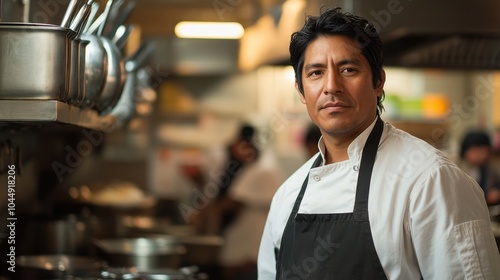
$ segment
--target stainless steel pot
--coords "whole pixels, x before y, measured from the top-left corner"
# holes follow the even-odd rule
[[[134,267],[141,271],[149,271],[152,269],[161,269],[168,268],[173,269],[178,268],[181,264],[182,256],[185,252],[185,248],[179,242],[177,238],[168,236],[162,237],[112,239],[100,240],[94,240],[98,255],[108,262],[111,266],[128,267]]]
[[[94,258],[66,255],[30,255],[28,256],[18,256],[16,259],[16,264],[17,268],[14,274],[14,279],[20,279],[24,280],[29,279],[67,279],[67,277],[90,278],[96,279],[100,274],[102,270],[106,268],[106,263],[101,260]]]
[[[72,30],[55,25],[34,23],[0,23],[0,98],[7,99],[30,99],[53,100],[66,100],[68,93],[71,62],[71,41],[77,34]]]
[[[24,216],[23,221],[19,226],[19,230],[16,238],[20,241],[16,248],[18,254],[26,255],[43,254],[41,255],[63,254],[76,255],[89,253],[90,240],[88,236],[90,231],[88,226],[85,220],[81,219],[74,215],[70,215],[62,217],[32,216]]]
[[[111,110],[117,103],[121,95],[125,82],[127,76],[125,70],[124,63],[121,57],[120,51],[113,43],[110,39],[103,37],[99,37],[101,40],[107,55],[108,61],[107,73],[103,87],[99,98],[96,104],[97,111],[105,114]]]
[[[108,57],[101,39],[97,35],[82,34],[81,39],[89,42],[85,52],[85,62],[84,85],[84,100],[82,105],[89,108],[94,106],[99,98],[106,80],[108,68]]]

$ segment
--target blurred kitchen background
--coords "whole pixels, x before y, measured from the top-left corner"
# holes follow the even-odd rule
[[[193,231],[179,207],[183,203],[192,203],[199,193],[195,191],[200,169],[207,165],[205,153],[215,147],[225,146],[237,135],[240,124],[249,123],[257,129],[254,137],[259,148],[271,152],[277,160],[283,180],[305,161],[307,156],[303,141],[309,119],[294,87],[294,74],[288,63],[289,36],[303,24],[306,14],[317,15],[321,7],[339,7],[372,20],[381,34],[385,44],[385,68],[387,75],[384,119],[439,148],[453,158],[458,158],[461,137],[472,128],[481,128],[488,132],[496,149],[500,149],[500,24],[500,2],[492,0],[468,1],[324,0],[116,0],[107,23],[113,31],[102,32],[120,46],[118,55],[128,76],[121,86],[129,99],[124,113],[113,108],[121,98],[120,94],[104,109],[72,102],[47,93],[36,96],[28,88],[39,77],[24,73],[21,64],[29,60],[40,64],[57,61],[54,56],[64,56],[69,64],[69,46],[41,57],[25,57],[21,51],[36,53],[35,49],[48,46],[30,35],[37,29],[28,23],[61,24],[70,2],[66,0],[2,0],[0,23],[0,70],[0,144],[0,225],[8,219],[7,166],[15,163],[16,255],[67,255],[88,256],[96,253],[95,239],[166,235],[180,237],[184,258],[172,262],[173,268],[194,264],[209,274],[223,240],[219,235],[201,235]],[[232,38],[185,38],[175,30],[178,24],[185,21],[227,23],[238,23],[243,32]],[[0,226],[0,252],[7,252],[9,228]],[[107,9],[108,1],[100,0],[93,20]],[[136,69],[129,65],[140,54],[144,60]],[[55,75],[53,83],[70,83],[71,79]],[[25,23],[25,27],[5,24],[10,22]],[[11,81],[18,81],[19,85],[5,86]],[[126,35],[119,42],[118,31]],[[7,264],[2,253],[2,266]],[[22,84],[28,89],[18,90]]]

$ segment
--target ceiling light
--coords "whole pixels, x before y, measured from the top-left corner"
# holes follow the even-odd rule
[[[240,23],[234,22],[201,22],[183,21],[178,23],[175,27],[175,33],[177,37],[182,38],[191,38],[214,39],[238,39],[242,37],[244,33],[244,29]]]

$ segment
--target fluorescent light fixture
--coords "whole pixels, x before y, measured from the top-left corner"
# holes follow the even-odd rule
[[[214,39],[238,39],[242,37],[244,33],[244,29],[240,23],[234,22],[203,22],[183,21],[178,23],[175,27],[175,33],[177,37],[182,38],[191,38]]]

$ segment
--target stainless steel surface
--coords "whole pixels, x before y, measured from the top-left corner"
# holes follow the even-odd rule
[[[121,49],[125,46],[128,39],[134,27],[131,25],[121,25],[116,31],[114,36],[112,40],[114,44],[119,48],[117,49]]]
[[[116,117],[118,125],[124,124],[135,112],[135,108],[137,100],[137,71],[146,64],[146,63],[151,57],[155,49],[154,45],[145,42],[125,63],[125,69],[127,73],[125,84],[119,100],[109,113],[111,115]]]
[[[70,29],[76,32],[78,37],[81,34],[88,19],[89,18],[92,6],[92,1],[90,4],[86,3],[81,7],[76,15],[71,22],[70,27]]]
[[[103,16],[102,23],[101,23],[97,32],[97,35],[102,36],[104,32],[104,30],[108,22],[108,19],[111,12],[111,10],[113,7],[113,0],[108,0],[106,4],[105,8],[103,12]]]
[[[75,37],[76,33],[68,29],[54,25],[42,24],[0,23],[0,99],[42,99],[65,100],[68,93],[69,84],[71,39]]]
[[[124,280],[190,280],[199,279],[192,275],[183,273],[177,270],[155,270],[157,271],[140,272],[123,274],[120,278]]]
[[[109,31],[111,35],[115,34],[118,28],[126,23],[136,6],[138,2],[134,0],[130,0],[125,6],[122,10],[115,9],[117,10],[117,15],[115,19],[113,21],[112,26]]]
[[[85,55],[85,70],[84,79],[85,89],[84,93],[85,99],[82,106],[90,108],[94,106],[101,94],[106,78],[108,66],[108,57],[101,39],[97,35],[82,34],[80,39],[90,41],[86,48]]]
[[[62,20],[61,25],[62,27],[69,28],[71,24],[73,18],[75,14],[78,9],[79,3],[83,0],[70,0]]]
[[[166,268],[170,268],[174,269],[179,267],[181,263],[181,257],[185,252],[185,248],[180,244],[178,239],[172,236],[164,236],[162,237],[152,237],[148,238],[142,237],[138,238],[134,238],[95,240],[94,243],[98,250],[98,254],[112,266],[131,267],[135,267],[141,271],[147,271],[153,269]]]
[[[88,19],[82,33],[88,33],[89,31],[89,29],[94,21],[98,11],[99,11],[100,5],[98,2],[93,2],[95,3],[92,3],[91,11]]]
[[[120,98],[125,82],[126,74],[123,62],[121,58],[121,54],[117,47],[112,43],[110,39],[103,37],[99,37],[101,40],[107,55],[107,69],[105,82],[100,95],[96,104],[97,111],[105,114],[111,110],[116,104]]]
[[[138,50],[125,60],[125,68],[127,72],[134,72],[145,66],[147,63],[152,57],[156,49],[156,46],[151,42],[145,42],[143,43],[142,43]]]
[[[87,254],[91,252],[88,249],[90,244],[89,233],[89,229],[84,219],[79,218],[75,215],[57,216],[36,215],[34,216],[24,216],[23,223],[19,225],[17,250],[19,254],[27,255],[42,254],[68,254],[72,255]],[[32,234],[36,231],[36,235]]]
[[[78,39],[73,39],[71,45],[71,65],[69,86],[68,97],[66,101],[68,103],[76,106],[80,106],[84,100],[85,96],[85,64],[86,48],[90,42]]]
[[[101,123],[101,119],[97,112],[94,110],[78,108],[62,102],[53,100],[0,100],[0,118],[2,121],[21,122],[53,122],[70,124],[92,129],[103,129],[104,124]]]

